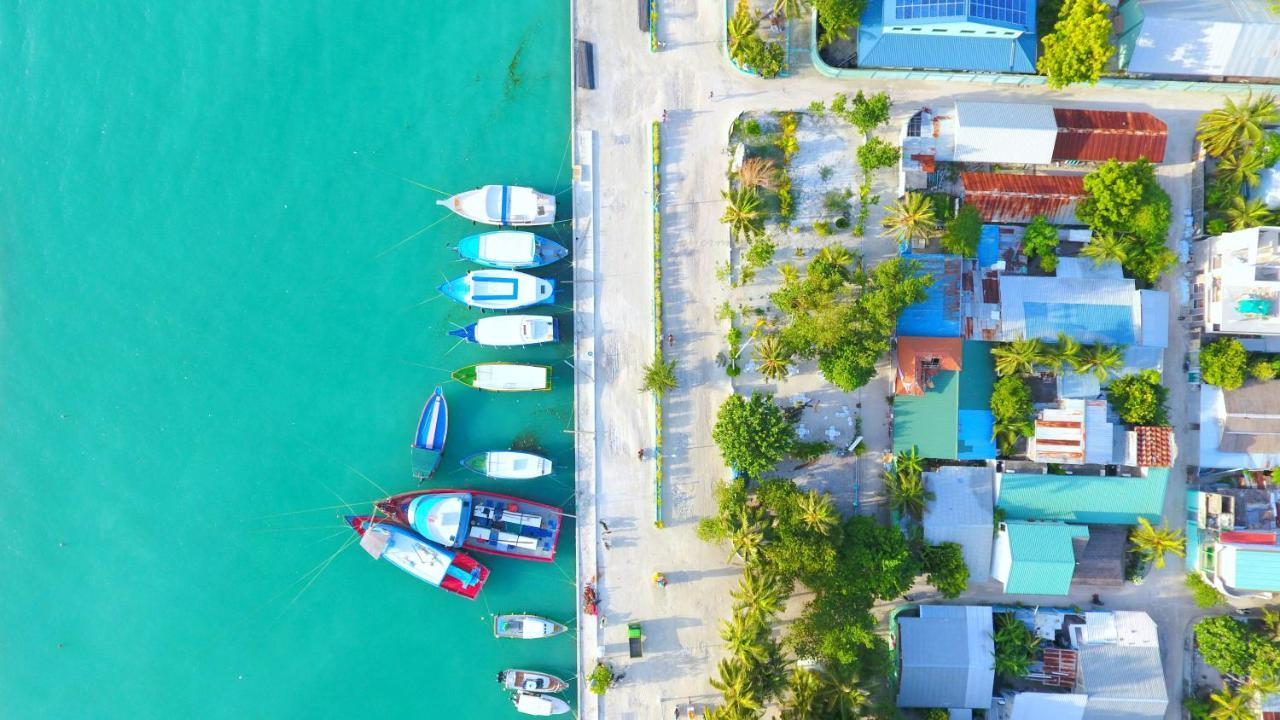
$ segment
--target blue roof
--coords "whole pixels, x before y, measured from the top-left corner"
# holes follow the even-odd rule
[[[1135,342],[1131,306],[1075,303],[1025,301],[1023,307],[1027,337],[1055,337],[1060,331],[1083,342],[1103,342],[1114,345],[1128,345]]]
[[[1136,525],[1141,516],[1156,524],[1161,519],[1169,474],[1168,468],[1147,468],[1145,477],[1004,473],[1000,479],[997,506],[1003,509],[1010,520],[1054,520],[1079,523]]]
[[[920,264],[922,274],[932,275],[933,283],[926,291],[926,300],[906,308],[898,318],[897,335],[907,337],[961,337],[961,310],[960,301],[963,259],[957,255],[933,254],[906,254],[906,258]]]
[[[994,417],[990,410],[990,402],[995,380],[994,363],[990,353],[991,343],[966,340],[963,345],[957,432],[958,438],[957,459],[966,460],[996,459],[997,449],[993,437]]]
[[[863,13],[858,35],[858,65],[862,67],[892,67],[989,72],[1035,73],[1035,59],[1037,52],[1033,0],[870,0]],[[1018,31],[1013,35],[986,36],[979,27]],[[906,24],[914,27],[929,26],[921,31],[885,30]],[[1021,24],[1001,18],[1024,18]],[[943,33],[937,28],[944,25],[952,25]],[[959,34],[961,29],[974,34]]]
[[[1231,586],[1244,590],[1275,591],[1280,589],[1280,552],[1238,547],[1235,551],[1235,581]]]
[[[983,225],[977,250],[978,263],[980,268],[987,268],[999,261],[999,225]]]

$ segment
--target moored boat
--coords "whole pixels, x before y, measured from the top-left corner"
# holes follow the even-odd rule
[[[512,270],[491,269],[471,272],[466,275],[449,281],[439,286],[439,292],[456,301],[470,306],[484,309],[511,310],[553,303],[555,281]]]
[[[472,221],[494,225],[544,225],[555,221],[556,201],[554,196],[539,192],[529,187],[501,185],[486,185],[476,189],[456,194],[436,203],[448,208],[457,214]]]
[[[447,436],[448,422],[448,411],[442,388],[437,386],[423,408],[411,448],[411,465],[413,476],[420,481],[430,478],[436,472],[443,453]]]
[[[368,516],[346,516],[345,520],[360,537],[360,545],[373,557],[386,560],[408,573],[429,584],[468,599],[475,599],[485,584],[490,570],[468,555],[452,551],[425,540],[404,526],[379,518]]]
[[[473,454],[463,459],[461,464],[468,469],[495,479],[532,479],[549,475],[552,471],[552,464],[550,460],[535,454],[515,451],[487,451]]]
[[[519,669],[507,669],[498,673],[497,680],[507,689],[533,693],[560,692],[568,687],[567,682],[551,674]]]
[[[466,236],[459,241],[456,250],[462,258],[490,267],[508,269],[522,269],[542,267],[561,260],[568,255],[568,249],[556,242],[527,231],[500,230]]]
[[[476,389],[500,392],[547,391],[551,386],[551,370],[550,366],[499,362],[474,364],[452,372],[453,379],[463,384]]]
[[[501,347],[524,346],[559,341],[558,327],[553,317],[534,315],[502,315],[483,318],[467,326],[449,331],[449,335],[474,343],[487,346]]]
[[[552,506],[501,494],[473,490],[434,489],[409,492],[392,496],[376,503],[379,510],[433,542],[443,546],[536,561],[547,562],[554,560],[563,518],[561,510]]]
[[[565,625],[549,619],[529,614],[501,614],[494,617],[494,635],[498,638],[523,639],[539,639],[555,636],[568,630]]]
[[[570,712],[570,706],[562,699],[558,697],[531,693],[518,692],[512,695],[512,701],[517,711],[523,714],[539,716],[550,716],[564,714]]]

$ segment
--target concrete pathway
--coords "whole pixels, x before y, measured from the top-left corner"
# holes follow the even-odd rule
[[[578,227],[578,439],[579,575],[599,578],[605,625],[584,617],[579,625],[580,657],[584,674],[602,657],[627,676],[601,700],[582,691],[581,717],[625,720],[672,717],[672,707],[712,702],[716,698],[707,681],[723,651],[717,629],[739,570],[726,562],[726,551],[696,539],[696,521],[714,508],[713,487],[726,474],[709,435],[716,408],[731,388],[713,358],[723,347],[723,324],[713,317],[725,297],[713,274],[729,253],[727,233],[719,221],[728,159],[724,149],[732,121],[743,110],[804,109],[812,100],[828,100],[837,92],[888,90],[894,101],[892,129],[922,105],[944,107],[955,100],[1050,102],[1088,108],[1146,110],[1164,119],[1170,130],[1169,164],[1160,171],[1174,198],[1175,223],[1190,198],[1187,181],[1194,123],[1201,112],[1221,102],[1212,95],[1078,89],[1060,91],[920,81],[852,82],[825,78],[808,66],[807,32],[793,32],[792,78],[768,81],[741,75],[726,62],[721,45],[724,5],[720,2],[659,0],[661,52],[649,53],[648,36],[638,30],[635,5],[605,0],[575,0],[572,36],[594,43],[596,90],[574,90],[575,162],[591,155],[592,187],[577,200],[594,211]],[[652,463],[637,461],[637,451],[653,442],[652,402],[637,391],[642,366],[653,355],[649,125],[666,111],[669,117],[662,130],[665,324],[674,338],[681,387],[668,396],[666,422],[667,528],[654,528]],[[1169,568],[1142,585],[1107,595],[1109,607],[1145,607],[1160,621],[1169,678],[1180,677],[1182,629],[1193,614],[1181,589],[1181,571]],[[644,658],[628,659],[625,624],[639,620],[646,633]],[[1167,511],[1171,522],[1180,524],[1184,471],[1175,467]],[[1181,364],[1183,333],[1175,327],[1166,364],[1174,378]],[[1177,436],[1184,453],[1195,445],[1181,416]],[[660,569],[672,581],[666,589],[655,588],[650,577]],[[883,396],[890,367],[885,363],[874,393]],[[877,426],[868,416],[863,430]],[[1174,402],[1183,397],[1175,384]]]

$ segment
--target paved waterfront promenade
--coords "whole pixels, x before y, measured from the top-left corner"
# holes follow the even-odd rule
[[[695,536],[696,521],[714,510],[713,487],[726,474],[709,436],[716,409],[731,387],[713,359],[724,346],[722,324],[713,317],[724,296],[714,268],[727,258],[727,232],[719,222],[727,162],[724,148],[731,121],[743,110],[799,109],[840,92],[888,90],[895,103],[888,139],[919,106],[943,107],[956,99],[1067,103],[1077,107],[1145,109],[1169,123],[1169,150],[1159,175],[1173,198],[1176,227],[1190,200],[1192,129],[1200,112],[1221,102],[1219,96],[1085,89],[1067,91],[907,81],[856,83],[825,78],[807,65],[806,32],[793,34],[793,77],[768,82],[738,74],[725,60],[721,46],[723,5],[711,0],[683,3],[660,0],[662,52],[650,53],[647,35],[638,30],[634,5],[598,0],[576,0],[573,36],[595,44],[596,90],[575,90],[575,156],[584,180],[576,190],[577,425],[579,574],[584,581],[597,575],[605,623],[579,617],[579,655],[584,677],[600,657],[626,676],[600,700],[582,687],[580,717],[616,720],[671,718],[673,706],[710,704],[717,698],[707,681],[723,651],[718,629],[739,571],[727,558],[728,550],[703,543]],[[663,284],[666,328],[676,342],[665,352],[676,361],[681,387],[667,396],[665,419],[665,529],[654,528],[653,464],[636,458],[641,448],[649,455],[654,431],[652,400],[638,391],[642,366],[653,356],[650,125],[668,112],[662,131]],[[1169,681],[1180,677],[1184,625],[1191,615],[1179,587],[1180,565],[1176,560],[1145,584],[1108,597],[1108,609],[1149,609],[1160,623]],[[1180,524],[1184,470],[1181,461],[1174,470],[1166,511],[1173,523]],[[645,635],[643,659],[628,658],[626,623],[641,622]],[[1175,378],[1186,334],[1176,329],[1166,363]],[[1175,385],[1170,401],[1180,421],[1186,392]],[[1184,422],[1177,423],[1183,453],[1195,451]],[[650,581],[655,571],[665,572],[671,584],[660,590]],[[1175,289],[1171,317],[1179,317]]]

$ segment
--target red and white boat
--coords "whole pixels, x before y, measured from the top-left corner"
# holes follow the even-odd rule
[[[398,494],[376,503],[379,510],[429,540],[442,546],[535,561],[550,562],[554,560],[564,513],[559,508],[502,494],[472,490],[438,489],[416,491]]]

